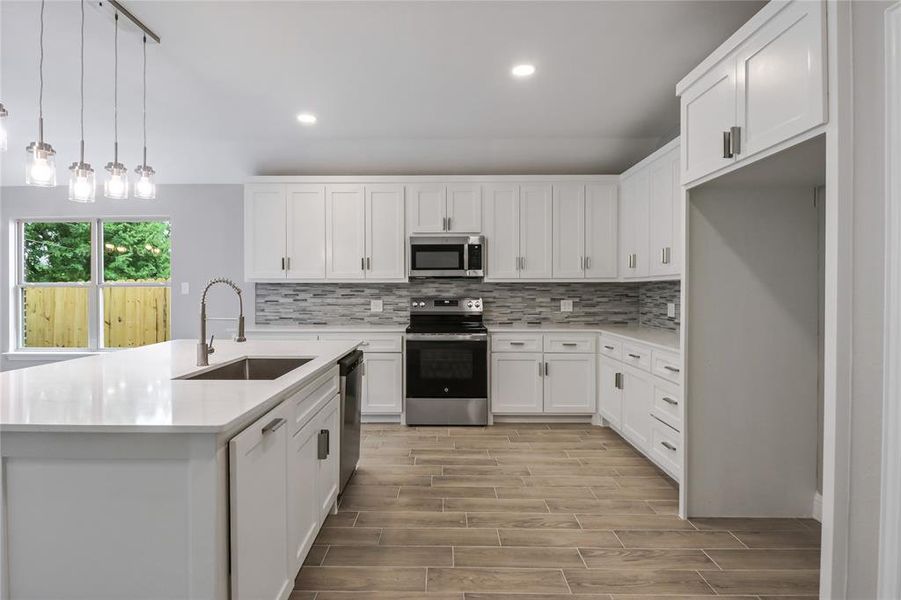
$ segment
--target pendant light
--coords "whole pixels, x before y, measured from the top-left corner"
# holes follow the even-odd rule
[[[44,142],[43,101],[44,19],[45,0],[41,0],[40,23],[39,96],[39,130],[38,140],[27,147],[26,173],[25,180],[26,185],[45,187],[52,187],[56,185],[55,151],[50,144]]]
[[[68,198],[72,201],[84,203],[91,203],[95,201],[95,173],[90,164],[84,162],[84,33],[85,29],[84,0],[81,0],[81,54],[80,59],[81,63],[80,78],[80,123],[81,133],[79,161],[70,165],[69,188]]]
[[[2,103],[0,103],[0,151],[6,151],[8,143],[8,136],[6,126],[6,117],[8,116],[8,112]]]
[[[147,69],[146,53],[147,39],[146,34],[143,38],[143,109],[142,113],[143,123],[143,162],[135,170],[139,177],[134,188],[134,197],[141,199],[156,199],[156,185],[153,181],[153,177],[155,173],[154,169],[147,164],[147,130],[146,125]]]
[[[114,17],[115,28],[114,39],[114,154],[112,162],[107,163],[105,170],[109,173],[104,184],[104,196],[111,199],[127,199],[129,186],[127,168],[118,161],[118,28],[119,16],[118,11]]]

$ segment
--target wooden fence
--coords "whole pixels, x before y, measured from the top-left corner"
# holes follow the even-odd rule
[[[166,287],[106,287],[103,291],[104,347],[134,347],[168,340],[170,335],[170,289]],[[24,347],[88,347],[88,288],[74,287],[30,287],[25,289],[24,300],[25,337]]]

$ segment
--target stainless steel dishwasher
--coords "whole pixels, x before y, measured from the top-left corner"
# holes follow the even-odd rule
[[[364,371],[363,352],[356,350],[339,360],[341,405],[340,458],[340,483],[339,494],[344,488],[356,469],[360,454],[361,426],[362,377]]]

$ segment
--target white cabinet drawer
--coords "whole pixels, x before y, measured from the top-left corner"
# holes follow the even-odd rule
[[[362,331],[358,332],[324,333],[319,335],[319,341],[350,341],[363,340],[359,350],[366,352],[402,352],[402,335],[398,333],[380,333]]]
[[[681,361],[678,354],[657,350],[652,351],[652,365],[651,369],[654,374],[660,377],[676,383],[681,383]]]
[[[627,364],[631,365],[644,370],[650,371],[651,363],[651,350],[643,346],[624,342],[622,345],[622,361]]]
[[[542,341],[542,335],[538,334],[503,334],[491,334],[491,348],[492,352],[542,352],[543,348]]]
[[[651,414],[679,431],[682,429],[682,400],[681,393],[677,392],[676,386],[662,385],[659,383],[654,383],[654,397]]]
[[[595,353],[597,334],[554,334],[545,334],[543,344],[544,352],[551,353]]]
[[[654,461],[677,481],[681,481],[683,458],[682,442],[680,433],[652,416],[650,455]]]
[[[599,350],[600,354],[619,360],[622,360],[622,343],[618,340],[606,337],[602,335],[599,341]]]
[[[305,386],[287,401],[291,417],[291,434],[295,433],[309,421],[322,407],[325,403],[339,393],[339,374],[337,366]]]

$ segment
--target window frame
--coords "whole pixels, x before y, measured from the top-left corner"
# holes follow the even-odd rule
[[[166,216],[111,216],[107,217],[30,217],[16,220],[15,268],[16,272],[14,301],[15,317],[15,352],[40,354],[91,353],[115,351],[125,349],[120,347],[108,347],[104,345],[105,334],[103,316],[103,296],[105,288],[126,287],[160,287],[169,289],[170,299],[172,294],[171,251],[171,237],[170,242],[170,278],[165,282],[126,282],[104,281],[104,245],[103,224],[111,222],[150,222],[159,221],[171,224],[171,218]],[[89,223],[91,251],[89,280],[84,282],[25,282],[25,238],[24,230],[27,223],[60,223]],[[66,287],[84,288],[88,290],[88,347],[24,347],[25,322],[24,307],[24,293],[27,288]],[[171,337],[171,304],[170,300],[169,332]]]

